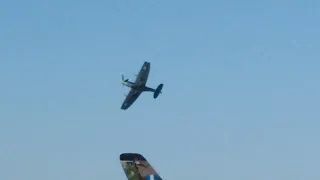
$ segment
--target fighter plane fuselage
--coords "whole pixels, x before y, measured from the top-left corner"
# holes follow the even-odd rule
[[[127,82],[123,82],[123,85],[131,88],[135,90],[136,91],[140,92],[147,91],[155,92],[155,89],[147,87],[148,86],[136,84],[130,81],[125,81]]]

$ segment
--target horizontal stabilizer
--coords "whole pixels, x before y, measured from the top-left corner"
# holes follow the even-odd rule
[[[156,99],[159,95],[160,94],[163,87],[163,84],[160,84],[157,88],[155,92],[154,93],[154,99]]]

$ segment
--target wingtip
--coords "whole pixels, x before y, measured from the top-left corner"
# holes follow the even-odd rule
[[[122,110],[126,110],[128,108],[124,107],[119,108]]]

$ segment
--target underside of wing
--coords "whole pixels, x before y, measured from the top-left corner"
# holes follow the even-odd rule
[[[123,103],[121,107],[121,109],[125,110],[129,108],[136,100],[140,95],[141,93],[132,89],[131,89]]]
[[[133,153],[124,153],[120,155],[120,162],[126,175],[128,179],[129,180],[162,180],[161,178],[154,169],[151,165],[141,154]]]
[[[136,79],[135,83],[139,85],[145,85],[148,79],[148,77],[150,70],[150,63],[148,62],[144,62],[143,66],[142,66]]]

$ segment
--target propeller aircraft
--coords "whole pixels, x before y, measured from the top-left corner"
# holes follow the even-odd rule
[[[144,62],[144,63],[141,68],[138,75],[136,75],[136,80],[133,82],[132,83],[129,79],[125,79],[123,74],[122,77],[122,85],[131,88],[131,89],[127,95],[126,96],[125,94],[126,98],[122,104],[121,109],[124,110],[128,109],[136,100],[140,95],[143,92],[151,92],[155,93],[153,95],[154,99],[156,99],[162,91],[161,91],[163,87],[163,84],[159,84],[157,88],[155,89],[151,88],[146,86],[146,82],[147,82],[150,70],[150,62]]]

